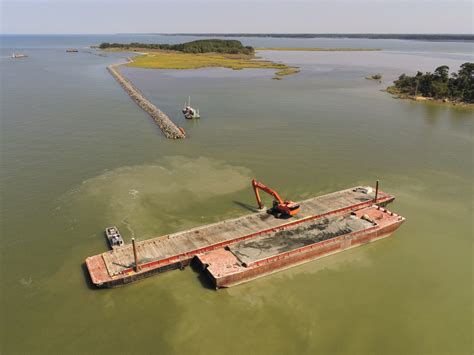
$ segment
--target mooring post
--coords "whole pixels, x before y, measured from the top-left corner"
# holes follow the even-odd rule
[[[137,250],[136,245],[135,238],[132,238],[132,243],[134,256],[135,268],[135,272],[138,272],[140,269],[138,261]]]
[[[373,203],[376,204],[378,195],[379,185],[379,180],[376,180],[375,194]]]

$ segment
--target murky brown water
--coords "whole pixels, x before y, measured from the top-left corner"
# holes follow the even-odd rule
[[[158,71],[127,69],[123,72],[153,101],[187,130],[190,139],[177,142],[165,140],[149,118],[130,100],[105,70],[106,63],[117,62],[117,58],[96,56],[83,52],[73,57],[47,43],[42,48],[29,50],[30,57],[23,62],[2,58],[2,120],[1,353],[94,353],[301,354],[330,353],[353,354],[469,354],[472,350],[472,235],[473,113],[463,109],[396,100],[380,90],[399,74],[449,64],[452,70],[465,61],[473,61],[469,45],[399,41],[391,51],[356,53],[264,53],[268,58],[302,66],[302,73],[281,81],[270,80],[272,72],[252,70],[234,72],[222,69],[191,71]],[[391,208],[408,219],[394,237],[226,290],[216,292],[205,287],[192,269],[167,273],[117,290],[90,290],[82,266],[84,258],[107,249],[102,232],[105,225],[117,224],[127,241],[133,236],[142,239],[248,213],[246,206],[255,204],[249,181],[255,176],[294,201],[380,179],[383,189],[398,196]],[[189,94],[203,117],[197,122],[184,121],[179,110]],[[382,85],[363,78],[376,71],[385,75]],[[370,40],[360,46],[372,47]]]

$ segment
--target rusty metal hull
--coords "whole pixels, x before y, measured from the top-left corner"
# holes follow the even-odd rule
[[[195,228],[185,231],[137,242],[137,249],[139,268],[135,268],[133,249],[130,245],[89,257],[85,261],[93,285],[100,287],[114,287],[130,283],[161,272],[181,268],[187,265],[195,256],[243,241],[279,228],[286,228],[313,219],[344,212],[354,211],[369,206],[373,203],[374,194],[363,194],[355,188],[351,188],[300,202],[302,211],[296,218],[287,219],[278,219],[264,212],[254,213],[241,217]],[[378,204],[385,205],[394,200],[393,196],[380,191],[377,200]]]
[[[94,283],[94,281],[91,277],[91,279],[94,285],[99,288],[113,288],[123,286],[164,272],[174,270],[182,269],[187,266],[188,266],[191,260],[187,260],[180,263],[173,263],[160,267],[149,269],[145,271],[141,272],[134,273],[130,273],[121,277],[117,278],[101,283]],[[87,259],[86,264],[88,270],[91,266],[91,261]]]
[[[281,253],[272,255],[249,263],[243,262],[242,258],[234,248],[222,249],[200,255],[195,258],[206,273],[216,289],[234,286],[242,283],[311,261],[363,245],[390,236],[405,220],[404,218],[377,206],[356,210],[355,215],[359,217],[366,216],[383,216],[374,225],[319,242]],[[278,242],[275,238],[274,243]]]

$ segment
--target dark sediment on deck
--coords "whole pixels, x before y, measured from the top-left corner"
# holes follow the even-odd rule
[[[131,82],[122,75],[118,69],[122,64],[112,64],[106,68],[109,72],[118,82],[135,102],[146,112],[150,115],[166,137],[170,139],[182,139],[186,137],[184,130],[181,129],[164,113],[148,100],[143,95]]]

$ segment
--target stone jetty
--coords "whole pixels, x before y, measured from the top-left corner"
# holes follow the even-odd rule
[[[182,139],[186,137],[186,135],[183,129],[179,127],[163,112],[147,99],[144,96],[132,83],[121,74],[118,68],[125,63],[113,64],[106,68],[109,72],[118,82],[135,102],[146,112],[150,115],[166,137],[170,139]]]

